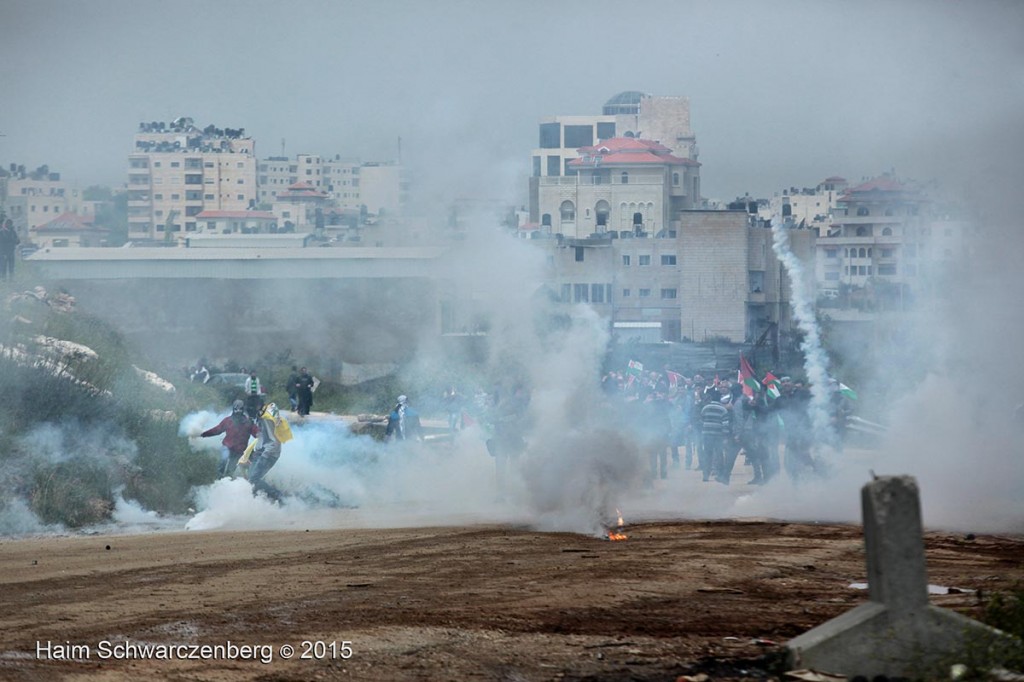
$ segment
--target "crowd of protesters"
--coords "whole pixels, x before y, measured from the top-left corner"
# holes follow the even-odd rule
[[[740,454],[751,470],[750,485],[763,484],[783,472],[795,481],[822,472],[819,459],[814,456],[815,439],[810,414],[811,393],[808,385],[785,376],[777,379],[768,372],[763,381],[708,378],[698,374],[687,376],[666,369],[662,372],[643,371],[639,363],[630,362],[630,367],[624,372],[611,371],[602,376],[602,388],[606,396],[628,416],[638,443],[650,460],[649,480],[668,478],[669,460],[673,466],[700,472],[703,481],[729,485]],[[831,446],[840,450],[847,418],[851,411],[849,400],[839,390],[838,382],[830,382]]]

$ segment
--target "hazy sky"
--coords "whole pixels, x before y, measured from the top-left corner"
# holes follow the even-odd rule
[[[854,180],[888,170],[923,180],[942,173],[970,147],[975,161],[985,154],[971,138],[1022,127],[1024,105],[1024,3],[1016,1],[866,0],[837,1],[531,0],[332,1],[198,0],[0,0],[0,164],[49,165],[76,185],[124,184],[132,137],[139,122],[191,116],[199,126],[242,127],[255,138],[258,157],[303,152],[378,160],[395,159],[401,136],[403,159],[453,193],[480,193],[522,202],[540,117],[559,114],[597,114],[606,100],[623,89],[689,97],[705,196],[729,199],[746,192],[764,197],[786,186],[809,186],[834,173]]]

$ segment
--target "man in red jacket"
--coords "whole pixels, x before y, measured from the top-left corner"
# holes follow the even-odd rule
[[[257,437],[259,430],[255,423],[249,419],[245,412],[245,406],[242,400],[235,400],[232,406],[232,414],[224,419],[217,425],[201,433],[201,437],[208,437],[225,434],[222,444],[222,453],[218,468],[218,478],[231,475],[234,471],[240,458],[246,449],[250,436]]]

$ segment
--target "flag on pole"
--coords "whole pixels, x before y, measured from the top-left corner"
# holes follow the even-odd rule
[[[637,361],[629,360],[628,363],[627,372],[635,376],[639,376],[643,369],[643,364]]]
[[[858,400],[858,397],[855,391],[846,385],[840,382],[839,385],[839,390],[841,394],[850,399],[854,400]]]
[[[477,425],[478,421],[471,416],[466,410],[461,410],[461,417],[463,428],[469,428]]]
[[[666,369],[666,372],[670,389],[674,390],[678,388],[680,380],[683,379],[682,375],[672,371]]]
[[[770,372],[767,372],[763,380],[763,384],[765,387],[765,392],[767,397],[774,400],[781,396],[780,385],[779,379]]]
[[[743,385],[743,394],[748,397],[753,397],[754,393],[761,389],[761,385],[755,377],[753,370],[748,362],[742,354],[740,354],[739,382]]]

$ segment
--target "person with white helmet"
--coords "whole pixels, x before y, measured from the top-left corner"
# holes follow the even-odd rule
[[[422,429],[418,412],[410,406],[406,395],[399,395],[395,406],[389,414],[385,434],[385,440],[414,440],[422,441]]]

